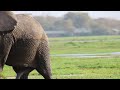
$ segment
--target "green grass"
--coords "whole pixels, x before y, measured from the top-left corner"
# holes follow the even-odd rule
[[[119,79],[120,77],[120,59],[119,57],[105,58],[73,58],[75,59],[71,58],[61,58],[53,57],[51,61],[52,65],[51,64],[52,68],[53,79]],[[2,74],[3,75],[6,77],[12,77],[10,76],[14,77],[13,76],[15,77],[15,74],[11,67],[5,66],[4,70]],[[42,79],[44,78],[40,75],[39,75],[35,70],[31,72],[29,78],[32,79]]]
[[[65,38],[51,38],[49,39],[50,43],[51,54],[78,54],[82,53],[80,54],[96,53],[102,53],[115,52],[119,52],[120,50],[120,36],[93,36],[89,37],[76,37],[70,38],[72,37],[68,38],[69,37]]]
[[[83,79],[90,78],[88,79],[95,78],[93,79],[100,78],[120,78],[120,69],[119,71],[120,67],[120,58],[115,58],[115,57],[113,58],[81,58],[83,59],[79,58],[74,58],[76,59],[68,58],[53,58],[53,65],[52,63],[53,69],[53,75],[57,75],[59,79],[60,78],[62,78],[62,77],[59,76],[63,75],[67,75],[63,77],[64,78],[75,79],[73,78],[80,79],[85,78]]]
[[[113,57],[105,58],[74,58],[56,57],[51,57],[51,63],[52,69],[53,79],[91,79],[120,79],[120,57],[118,56],[111,56]],[[120,52],[120,36],[89,36],[87,37],[74,37],[56,38],[51,38],[49,39],[50,43],[50,53],[53,54],[92,54],[103,53],[116,52]],[[6,66],[1,74],[1,75],[5,77],[15,77],[16,75],[14,71],[13,72],[12,67]],[[29,78],[32,79],[43,79],[43,77],[36,72],[35,70],[31,72]]]
[[[115,41],[120,40],[120,36],[81,36],[79,37],[68,37],[54,38],[49,38],[49,40],[50,42],[55,41],[84,41],[97,40],[106,41],[107,40],[111,41],[112,40],[117,40]]]

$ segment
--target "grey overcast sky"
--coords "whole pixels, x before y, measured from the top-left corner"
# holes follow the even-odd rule
[[[105,18],[118,19],[120,20],[120,11],[70,11],[73,12],[87,12],[91,18]],[[46,16],[47,15],[54,16],[58,17],[63,15],[67,13],[67,12],[71,12],[69,11],[12,11],[18,14],[19,13],[30,13],[35,16],[36,15],[41,15]]]

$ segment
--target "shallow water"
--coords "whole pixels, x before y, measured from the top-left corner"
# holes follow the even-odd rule
[[[90,58],[101,57],[105,57],[118,56],[120,55],[120,52],[114,52],[110,53],[103,53],[89,54],[53,54],[50,56],[55,57],[67,57],[80,58]]]

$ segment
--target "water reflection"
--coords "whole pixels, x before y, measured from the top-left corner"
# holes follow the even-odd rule
[[[101,57],[105,57],[118,56],[120,55],[120,52],[114,52],[110,53],[103,53],[89,54],[53,54],[50,56],[55,57],[70,57],[73,58],[71,57],[76,58],[90,58]]]

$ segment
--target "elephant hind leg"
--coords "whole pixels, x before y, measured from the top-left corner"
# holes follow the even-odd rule
[[[47,70],[44,70],[40,68],[35,69],[37,70],[39,74],[40,74],[46,79],[51,79],[51,77],[48,73]]]
[[[28,76],[31,71],[35,69],[28,67],[21,68],[19,67],[13,67],[14,70],[17,74],[16,79],[28,79]]]
[[[37,58],[37,64],[38,64],[36,69],[38,73],[42,75],[45,79],[51,79],[51,69],[50,65],[49,60],[45,60],[45,57],[40,56],[38,57]]]
[[[51,71],[50,58],[48,44],[48,42],[47,41],[43,41],[39,47],[38,48],[37,55],[36,53],[37,66],[36,70],[37,70],[39,74],[40,74],[46,79],[51,79],[52,73],[51,75]]]

